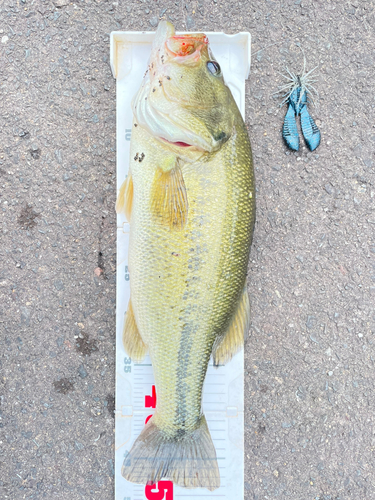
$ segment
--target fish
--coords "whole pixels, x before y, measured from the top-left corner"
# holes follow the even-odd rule
[[[153,484],[163,478],[185,488],[205,488],[212,491],[220,487],[220,476],[216,452],[202,408],[202,389],[211,355],[215,366],[225,364],[243,347],[244,335],[249,331],[250,307],[246,283],[247,269],[255,219],[255,186],[251,147],[246,126],[230,90],[226,84],[219,64],[212,54],[207,36],[203,33],[176,34],[173,24],[161,20],[156,31],[146,75],[132,102],[133,120],[131,139],[129,172],[119,191],[116,206],[117,213],[124,213],[130,224],[129,248],[130,298],[124,321],[123,342],[125,350],[134,361],[139,362],[149,353],[154,373],[157,401],[155,412],[135,441],[125,458],[121,471],[124,478],[137,484]]]

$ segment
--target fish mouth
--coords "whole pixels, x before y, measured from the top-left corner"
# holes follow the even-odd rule
[[[179,141],[173,142],[166,139],[162,137],[160,137],[161,140],[171,145],[184,148],[193,147],[194,147],[194,145],[181,141]]]

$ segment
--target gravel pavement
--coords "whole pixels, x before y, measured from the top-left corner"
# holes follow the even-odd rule
[[[154,30],[161,16],[171,20],[179,30],[251,31],[253,46],[253,61],[247,89],[246,113],[256,168],[257,194],[257,220],[249,270],[249,288],[252,306],[252,326],[245,350],[245,499],[375,500],[374,439],[375,245],[375,138],[374,117],[375,2],[361,0],[198,1],[0,0],[0,499],[111,500],[114,495],[114,411],[116,219],[115,214],[115,84],[109,65],[109,33],[114,30]],[[322,145],[312,154],[303,146],[297,154],[287,150],[280,135],[285,109],[279,109],[280,98],[274,95],[286,66],[298,73],[304,60],[298,42],[304,50],[309,70],[316,66],[318,106],[309,108],[322,132]]]

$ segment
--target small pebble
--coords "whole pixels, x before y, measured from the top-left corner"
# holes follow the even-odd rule
[[[88,374],[83,365],[84,364],[81,364],[78,369],[79,376],[82,378],[86,378],[88,375]]]
[[[59,8],[69,5],[69,0],[53,0],[53,5],[54,3],[55,7]]]
[[[55,288],[60,291],[64,289],[64,285],[62,281],[60,280],[56,280],[54,283]]]
[[[152,17],[149,21],[149,22],[152,27],[156,27],[158,24],[158,18],[156,17]]]
[[[194,19],[190,16],[187,16],[186,21],[186,26],[188,30],[189,30],[195,27],[195,23]]]

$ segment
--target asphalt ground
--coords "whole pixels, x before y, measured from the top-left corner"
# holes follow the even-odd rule
[[[228,33],[251,31],[253,47],[251,74],[247,84],[246,119],[253,148],[257,187],[257,219],[249,268],[248,284],[252,306],[252,326],[245,348],[245,499],[324,500],[375,499],[374,448],[375,235],[374,114],[375,11],[373,1],[305,0],[255,1],[136,1],[0,0],[0,8],[0,414],[0,499],[112,499],[114,495],[114,436],[116,244],[115,84],[109,65],[109,33],[114,30],[153,30],[162,16],[172,21],[178,30],[221,31]],[[302,69],[302,46],[308,69],[316,67],[317,106],[309,108],[322,133],[322,143],[313,154],[302,144],[299,153],[287,151],[280,134],[286,108],[279,109],[280,97],[275,95],[286,67],[297,73]]]

